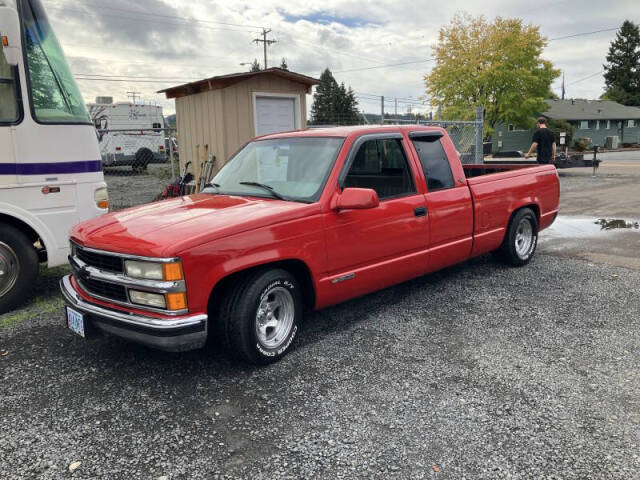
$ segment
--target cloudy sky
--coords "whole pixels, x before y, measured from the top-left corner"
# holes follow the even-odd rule
[[[174,104],[155,92],[163,88],[202,78],[246,70],[240,64],[257,58],[262,64],[262,47],[252,42],[263,27],[273,29],[269,37],[278,42],[269,47],[269,66],[277,66],[285,56],[289,69],[316,77],[326,66],[332,70],[337,80],[351,86],[359,96],[360,108],[368,112],[380,112],[380,100],[374,96],[384,95],[389,101],[385,108],[388,113],[394,110],[393,98],[398,98],[398,112],[428,110],[419,99],[424,93],[423,76],[431,67],[430,59],[440,26],[448,23],[456,12],[466,11],[474,15],[517,17],[541,27],[541,31],[550,41],[544,56],[565,72],[567,96],[579,98],[596,98],[603,92],[602,65],[616,30],[626,18],[640,23],[640,5],[637,0],[541,0],[524,2],[519,0],[451,0],[444,2],[420,0],[344,0],[235,1],[191,0],[43,0],[85,98],[89,102],[99,95],[113,96],[117,100],[126,100],[128,91],[140,92],[144,100],[164,105],[165,115],[174,112]],[[594,31],[601,32],[567,38],[557,38]],[[559,95],[561,83],[559,79],[553,86]]]

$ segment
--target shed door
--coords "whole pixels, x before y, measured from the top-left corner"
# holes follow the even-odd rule
[[[256,136],[285,131],[290,131],[295,129],[295,104],[294,99],[290,98],[270,97],[256,97],[256,108],[257,120],[256,125],[257,127]]]

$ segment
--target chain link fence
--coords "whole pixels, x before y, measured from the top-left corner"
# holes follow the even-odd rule
[[[104,177],[108,187],[111,209],[113,211],[150,202],[158,198],[167,184],[171,183],[178,174],[179,164],[179,149],[176,129],[158,128],[143,130],[97,130],[102,160]]]
[[[151,202],[160,199],[164,189],[180,175],[179,153],[180,149],[178,132],[174,129],[166,128],[141,130],[97,130],[101,153],[105,180],[108,186],[111,212]],[[417,124],[443,127],[447,130],[458,152],[463,163],[482,163],[483,148],[482,143],[483,133],[481,121],[432,121],[421,119],[395,119],[385,118],[385,124]],[[309,125],[309,128],[339,126],[341,122],[336,122],[329,125]]]

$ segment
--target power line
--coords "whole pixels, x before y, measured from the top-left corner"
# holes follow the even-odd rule
[[[611,31],[618,30],[618,27],[614,28],[611,28],[592,31],[588,32],[584,32],[570,35],[562,36],[553,38],[548,40],[549,42],[558,40],[571,38],[589,35],[598,33]]]
[[[344,73],[357,71],[370,70],[374,69],[383,68],[393,67],[421,63],[425,63],[436,60],[433,58],[428,59],[408,62],[382,65],[367,67],[353,69],[343,70],[339,70],[332,73]]]
[[[123,79],[127,79],[166,80],[191,80],[193,81],[202,79],[199,77],[156,77],[151,75],[147,76],[116,75],[96,74],[74,73],[74,76],[92,77],[115,78]]]
[[[230,31],[237,32],[254,32],[256,29],[243,28],[245,29],[236,28],[238,29],[217,27],[212,27],[201,25],[192,25],[188,22],[172,22],[160,20],[153,20],[141,18],[133,18],[129,16],[105,13],[100,13],[100,15],[110,17],[118,18],[136,22],[157,23],[172,25],[183,25],[181,26],[189,25],[194,28],[198,28],[210,30]],[[48,7],[47,10],[55,10],[67,12],[71,11],[84,14],[93,13],[95,18],[95,12],[71,8],[55,7]]]
[[[106,9],[110,10],[136,14],[138,15],[183,20],[189,22],[221,25],[241,27],[245,27],[256,28],[261,29],[265,27],[260,26],[245,24],[237,24],[233,23],[223,22],[208,20],[202,20],[191,17],[183,17],[172,15],[165,15],[154,13],[148,13],[137,10],[131,10],[100,5],[95,8],[102,9]]]
[[[576,83],[578,83],[593,77],[601,74],[604,73],[604,70],[602,70],[595,73],[589,75],[580,79],[576,80],[572,82],[567,83],[567,85],[572,85]]]

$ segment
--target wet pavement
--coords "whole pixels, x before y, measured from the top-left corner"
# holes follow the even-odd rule
[[[539,243],[539,248],[545,252],[567,257],[577,257],[588,261],[606,263],[640,270],[640,220],[627,218],[606,218],[560,215],[549,228],[540,232]]]

